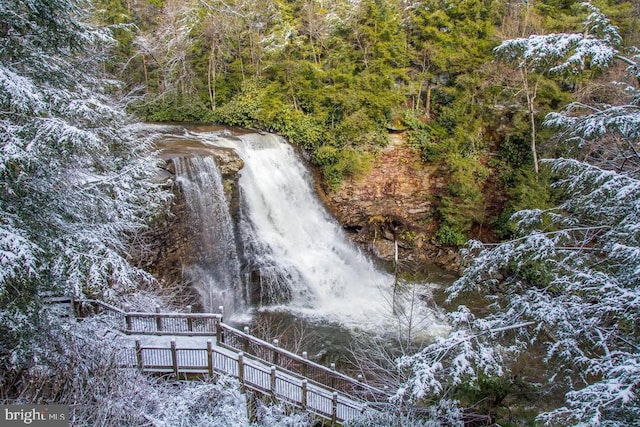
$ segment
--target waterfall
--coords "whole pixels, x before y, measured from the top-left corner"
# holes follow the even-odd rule
[[[315,193],[310,174],[291,146],[279,137],[271,134],[244,134],[236,147],[245,164],[241,172],[240,183],[242,203],[240,229],[249,274],[260,291],[257,303],[285,306],[287,310],[313,315],[318,315],[347,323],[363,324],[387,316],[391,310],[388,294],[393,278],[379,271],[346,236],[338,222],[329,214]]]
[[[240,266],[234,229],[223,187],[221,175],[212,157],[175,157],[176,179],[182,190],[187,209],[188,221],[193,230],[192,235],[184,237],[192,242],[194,256],[191,265],[183,265],[183,276],[200,294],[203,307],[208,312],[217,311],[218,306],[223,306],[227,314],[244,309],[244,289],[240,274]]]
[[[436,312],[423,301],[429,300],[430,287],[407,287],[406,295],[393,294],[394,278],[376,267],[350,240],[340,225],[327,210],[317,195],[308,169],[291,145],[276,135],[254,133],[221,127],[212,130],[202,129],[186,130],[183,135],[172,133],[161,146],[165,157],[174,159],[176,179],[182,190],[188,213],[186,238],[195,253],[183,259],[183,277],[199,292],[204,310],[214,311],[222,304],[228,317],[231,313],[237,322],[253,310],[284,312],[295,317],[302,316],[320,325],[339,323],[350,328],[382,331],[406,322],[412,334],[418,328],[436,333],[447,326],[436,319]],[[232,148],[242,159],[243,165],[238,178],[239,214],[231,218],[220,173],[212,155]]]

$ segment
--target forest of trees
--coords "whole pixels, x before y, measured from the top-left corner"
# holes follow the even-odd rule
[[[137,133],[129,115],[149,121],[210,121],[277,132],[304,148],[323,173],[327,189],[336,189],[344,178],[359,173],[386,144],[389,130],[403,130],[425,163],[437,166],[449,185],[437,204],[439,242],[462,246],[474,224],[489,221],[502,244],[468,243],[469,266],[449,291],[451,334],[396,362],[403,379],[394,400],[399,408],[431,407],[431,417],[363,419],[353,425],[461,425],[470,413],[486,416],[487,423],[610,426],[638,425],[640,373],[640,59],[640,5],[631,1],[407,0],[229,0],[3,0],[0,9],[0,402],[69,403],[77,425],[249,425],[236,386],[222,383],[182,384],[167,390],[156,380],[115,367],[108,326],[97,319],[71,327],[41,308],[49,294],[88,295],[109,299],[150,286],[155,279],[133,261],[146,250],[144,235],[171,196],[149,179],[156,167],[149,140]],[[309,425],[304,415],[287,415],[278,408],[264,408],[264,425]],[[462,303],[470,299],[486,299],[485,309],[472,310]],[[534,408],[521,404],[532,396],[540,399]]]
[[[322,169],[326,188],[335,190],[346,176],[358,176],[387,143],[389,129],[403,129],[426,163],[436,165],[449,184],[435,204],[439,243],[463,245],[474,225],[488,226],[500,238],[512,233],[507,218],[521,208],[551,206],[548,167],[540,170],[538,158],[562,154],[563,146],[547,143],[552,132],[541,124],[546,114],[576,99],[590,97],[602,86],[599,70],[588,70],[582,75],[541,71],[528,67],[518,67],[505,55],[496,55],[493,50],[501,41],[536,34],[579,31],[584,17],[580,1],[450,0],[392,1],[303,0],[287,1],[263,0],[199,1],[157,0],[97,0],[97,15],[102,23],[117,26],[116,37],[121,43],[112,51],[108,69],[125,81],[129,90],[140,98],[131,109],[148,121],[210,121],[277,132],[308,150],[313,162]],[[638,10],[632,1],[604,1],[597,4],[616,24],[629,47],[638,39]]]

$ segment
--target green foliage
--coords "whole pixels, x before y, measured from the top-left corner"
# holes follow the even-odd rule
[[[270,109],[265,108],[261,109],[259,116],[259,122],[268,130],[281,134],[290,141],[299,145],[312,152],[326,140],[325,130],[322,124],[316,119],[310,115],[294,109],[277,101],[272,101]]]
[[[439,202],[436,207],[442,229],[435,238],[439,242],[456,245],[462,245],[466,239],[465,234],[469,232],[474,224],[482,224],[486,223],[484,187],[490,171],[482,160],[489,145],[486,134],[486,123],[482,116],[487,112],[475,101],[478,81],[481,77],[469,76],[465,78],[458,78],[456,86],[445,88],[438,91],[446,102],[440,106],[437,118],[426,124],[406,116],[409,129],[410,141],[421,149],[422,159],[438,164],[442,173],[447,177],[447,192],[439,196]]]
[[[516,175],[514,186],[508,190],[510,202],[509,207],[516,211],[527,209],[539,209],[544,210],[549,208],[555,204],[551,188],[551,182],[550,171],[546,168],[542,168],[537,177],[531,169],[520,169]]]
[[[435,162],[441,154],[441,150],[437,143],[435,143],[433,138],[428,130],[422,130],[418,131],[410,131],[408,138],[410,144],[420,150],[422,160],[426,162]]]
[[[110,72],[117,72],[119,65],[129,60],[134,54],[132,42],[134,38],[134,29],[132,24],[133,18],[130,12],[122,0],[94,0],[93,4],[96,10],[95,13],[100,22],[109,26],[113,36],[117,43],[111,48],[109,60],[106,65]]]
[[[345,178],[358,178],[364,173],[370,169],[371,163],[371,155],[349,147],[341,150],[331,145],[325,145],[318,148],[315,153],[314,162],[321,167],[328,187],[332,190],[336,190]]]
[[[512,425],[510,422],[514,416],[512,407],[517,403],[517,407],[528,406],[529,402],[529,396],[536,391],[534,386],[516,377],[508,376],[492,376],[480,375],[475,382],[468,382],[457,386],[453,395],[462,402],[463,407],[474,407],[474,413],[488,416],[492,423],[504,426]],[[528,414],[524,412],[519,419],[525,418],[529,422],[525,425],[534,425],[535,413],[530,410]]]
[[[452,154],[448,156],[446,160],[449,167],[449,177],[448,194],[442,198],[438,211],[444,224],[449,226],[453,229],[463,233],[469,231],[474,223],[482,224],[484,220],[484,196],[482,192],[482,185],[487,176],[488,172],[475,158]]]
[[[537,176],[530,167],[523,166],[513,173],[513,180],[505,186],[505,190],[508,197],[508,201],[505,205],[503,210],[495,221],[493,227],[497,235],[502,238],[510,238],[516,230],[515,223],[511,220],[511,216],[516,212],[526,209],[537,209],[544,210],[553,206],[557,200],[552,190],[550,172],[547,168],[543,167]]]
[[[438,244],[455,246],[462,247],[466,243],[467,239],[464,231],[455,228],[445,224],[440,226],[437,232],[436,231],[435,239]]]
[[[388,140],[387,133],[384,127],[368,116],[364,110],[359,110],[348,116],[338,125],[333,133],[335,134],[336,143],[340,146],[363,147],[374,151],[388,144]]]
[[[251,127],[256,124],[260,109],[261,98],[263,94],[260,89],[259,82],[256,78],[243,82],[240,93],[229,102],[223,106],[215,110],[215,116],[216,121],[234,126]]]
[[[209,109],[198,99],[192,99],[192,102],[181,103],[181,102],[167,100],[145,101],[134,103],[129,107],[131,111],[146,121],[155,122],[204,122],[213,121],[214,117],[213,112]]]
[[[407,128],[407,141],[411,146],[415,148],[420,152],[422,160],[426,162],[436,162],[440,153],[440,149],[436,143],[437,137],[443,137],[442,133],[436,129],[437,123],[429,124],[425,123],[418,118],[413,110],[405,110],[402,121]]]

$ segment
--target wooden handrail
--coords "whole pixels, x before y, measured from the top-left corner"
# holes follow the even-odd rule
[[[307,379],[276,366],[271,366],[242,352],[230,352],[214,347],[209,340],[206,349],[181,348],[172,340],[170,347],[144,347],[136,340],[135,353],[135,360],[131,359],[125,362],[125,366],[134,366],[143,371],[172,373],[176,375],[192,373],[205,373],[210,375],[215,372],[237,377],[242,386],[277,399],[317,415],[333,424],[342,422],[354,415],[375,407],[352,399],[345,393],[341,393],[316,383],[313,387]],[[191,352],[201,356],[193,357],[183,366],[177,361],[185,359],[178,356],[179,352]],[[196,359],[205,362],[198,366],[192,362]],[[216,359],[222,361],[218,366]]]
[[[190,318],[195,319],[217,319],[222,320],[222,315],[218,314],[208,313],[192,313],[170,312],[161,313],[138,312],[122,312],[127,316],[143,318],[175,318],[186,319]]]
[[[303,371],[293,369],[293,366],[284,366],[285,364],[282,357],[266,361],[286,370],[329,388],[346,392],[367,395],[372,398],[381,398],[385,400],[390,397],[388,393],[353,378],[340,372],[314,362],[282,348],[234,328],[221,322],[219,325],[223,332],[223,339],[217,344],[230,349],[240,351],[256,356],[264,360],[265,358],[251,351],[251,347],[244,343],[252,343],[274,354],[285,357],[291,361],[296,362],[306,369]],[[326,375],[328,381],[324,382],[316,378],[309,378],[309,367]],[[234,342],[228,342],[229,334],[232,334],[241,339]],[[337,380],[346,383],[349,387],[340,386]]]
[[[87,317],[86,305],[93,307],[97,312],[104,311],[118,318],[122,331],[127,334],[160,335],[215,335],[222,318],[222,314],[204,313],[185,313],[173,312],[169,313],[155,312],[126,312],[116,307],[98,300],[87,299],[75,301],[76,312],[79,317]],[[92,311],[87,314],[94,314]]]
[[[334,369],[321,365],[289,351],[232,327],[222,322],[222,314],[206,313],[184,313],[174,312],[170,313],[152,312],[126,312],[116,307],[98,300],[81,300],[75,302],[79,308],[82,303],[87,303],[106,310],[121,318],[122,329],[126,334],[157,335],[198,335],[215,337],[217,345],[230,350],[243,352],[301,378],[305,378],[314,384],[330,389],[358,396],[372,402],[386,401],[390,396],[387,392],[359,381]],[[194,321],[211,320],[211,323],[200,324],[200,330],[196,330]],[[168,322],[164,319],[178,319],[183,323]],[[143,318],[147,320],[140,323]]]
[[[117,307],[107,303],[100,300],[90,299],[84,299],[78,300],[74,299],[73,302],[76,307],[81,307],[81,304],[86,303],[93,305],[102,307],[107,309],[107,310],[115,312],[115,313],[124,315],[126,312]]]

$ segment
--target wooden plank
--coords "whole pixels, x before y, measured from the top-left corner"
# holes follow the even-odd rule
[[[238,378],[244,386],[260,393],[267,394],[280,401],[310,412],[334,423],[340,423],[365,410],[365,405],[344,394],[324,388],[321,384],[310,383],[274,366],[268,366],[264,363],[240,352],[235,354],[228,350],[215,346],[209,341],[206,349],[180,348],[173,339],[169,347],[143,347],[137,339],[136,351],[139,366],[146,372],[179,374],[184,373],[205,373],[218,372]],[[191,353],[202,353],[198,358],[206,359],[206,363],[193,363],[194,358],[180,358],[179,354]]]
[[[83,300],[75,304],[92,304],[106,313],[121,320],[122,328],[126,333],[139,335],[190,336],[216,337],[216,345],[210,339],[206,339],[206,347],[198,348],[179,347],[174,337],[168,347],[143,347],[139,337],[123,366],[134,367],[133,356],[135,352],[135,367],[146,372],[171,372],[177,377],[182,373],[202,373],[213,376],[214,372],[238,378],[244,387],[272,396],[278,400],[305,410],[333,423],[340,423],[366,410],[367,405],[351,396],[350,391],[369,391],[374,397],[387,396],[385,392],[368,386],[361,382],[341,373],[308,360],[304,352],[302,357],[278,347],[277,341],[271,344],[222,323],[222,314],[198,313],[155,313],[126,312],[96,300]],[[248,352],[258,352],[255,356]]]

